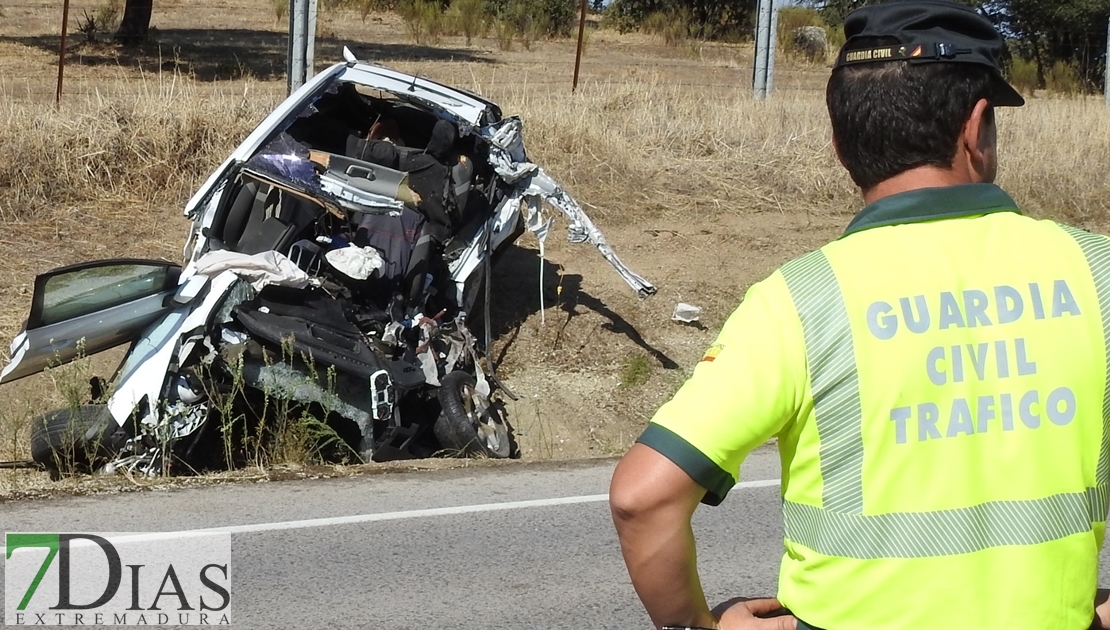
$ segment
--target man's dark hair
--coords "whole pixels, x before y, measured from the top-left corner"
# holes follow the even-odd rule
[[[990,97],[992,86],[991,69],[971,64],[945,63],[916,64],[894,61],[837,68],[832,74],[827,86],[826,99],[836,144],[842,160],[854,182],[865,191],[894,176],[916,167],[927,165],[950,169],[955,157],[959,135],[978,100]],[[991,108],[986,115],[994,116]]]

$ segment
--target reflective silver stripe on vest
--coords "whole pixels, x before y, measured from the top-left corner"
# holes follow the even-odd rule
[[[812,392],[816,425],[820,442],[819,456],[823,484],[822,502],[826,510],[851,514],[863,513],[862,467],[863,463],[862,412],[859,393],[859,384],[849,319],[837,279],[827,258],[820,249],[784,265],[781,269],[802,325]]]
[[[1100,311],[1104,340],[1104,349],[1110,354],[1110,243],[1106,238],[1069,226],[1061,225],[1061,227],[1074,238],[1080,247],[1087,261],[1095,286]],[[1102,411],[1103,425],[1101,450],[1096,473],[1100,484],[1110,483],[1110,356],[1108,357],[1107,375],[1104,390]],[[1096,520],[1105,520],[1106,508],[1103,508],[1102,517]]]
[[[825,555],[860,559],[933,557],[970,553],[993,547],[1012,545],[1033,545],[1091,531],[1093,521],[1104,520],[1107,502],[1107,485],[1082,492],[1061,494],[1034,500],[990,502],[965,508],[922,512],[907,512],[873,515],[844,514],[784,500],[785,538]]]

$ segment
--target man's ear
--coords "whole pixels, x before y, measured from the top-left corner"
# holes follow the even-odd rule
[[[963,128],[960,139],[961,147],[966,153],[969,171],[977,179],[981,181],[993,181],[997,164],[996,147],[996,131],[993,106],[985,99],[979,99],[974,106]]]

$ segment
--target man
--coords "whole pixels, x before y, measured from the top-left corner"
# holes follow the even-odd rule
[[[1093,603],[1110,486],[1110,450],[1107,343],[1110,327],[1110,239],[1021,215],[1013,201],[993,183],[997,166],[994,106],[1021,106],[1024,100],[1001,78],[998,63],[1005,44],[989,22],[967,7],[939,0],[891,2],[854,11],[845,22],[846,41],[827,86],[827,100],[837,155],[862,191],[866,205],[839,240],[795,261],[753,286],[683,388],[662,409],[613,473],[611,507],[632,582],[656,626],[842,630],[1084,629],[1110,626],[1110,609]],[[782,486],[785,545],[777,600],[742,601],[717,618],[708,607],[700,586],[690,516],[700,502],[717,505],[736,481],[745,455],[776,436],[783,465]]]

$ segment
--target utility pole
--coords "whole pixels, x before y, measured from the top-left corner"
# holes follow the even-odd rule
[[[287,92],[291,93],[303,85],[313,74],[315,30],[317,11],[317,0],[289,0],[288,12],[290,21],[287,54]]]
[[[1104,59],[1104,75],[1104,95],[1107,108],[1110,109],[1110,19],[1108,19],[1107,30],[1107,42],[1106,55]]]
[[[753,89],[755,98],[759,100],[765,100],[770,94],[773,84],[775,50],[777,46],[777,12],[774,6],[774,0],[759,0],[757,14],[755,59],[753,70]]]

